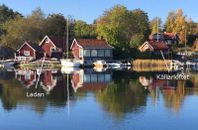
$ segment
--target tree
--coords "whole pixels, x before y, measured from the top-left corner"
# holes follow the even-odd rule
[[[44,16],[41,10],[39,8],[35,10],[34,10],[31,15],[25,18],[19,16],[15,18],[10,20],[3,24],[3,29],[7,32],[1,36],[1,45],[5,45],[12,48],[16,50],[16,49],[24,43],[24,41],[30,41],[36,43],[38,43],[43,36],[43,30]]]
[[[75,37],[82,38],[96,38],[96,29],[94,25],[92,24],[88,24],[85,22],[81,20],[77,20],[79,21],[75,21],[74,26],[74,33]]]
[[[139,9],[133,10],[126,10],[128,9],[124,6],[120,5],[117,5],[112,8],[104,12],[104,14],[99,18],[97,20],[96,24],[97,28],[98,38],[101,38],[106,40],[106,41],[117,49],[125,52],[129,52],[130,51],[130,47],[133,47],[129,42],[134,43],[133,37],[134,38],[137,38],[137,36],[140,38],[146,39],[147,35],[148,37],[149,27],[148,17],[147,14],[145,12]],[[137,45],[133,46],[136,47],[142,43],[135,43]],[[142,40],[143,39],[139,40],[142,41]]]
[[[167,18],[165,26],[165,29],[167,32],[171,32],[178,33],[181,41],[181,43],[185,43],[186,36],[185,33],[188,29],[187,21],[186,20],[186,16],[183,15],[183,13],[182,9],[178,9],[177,12],[170,12],[168,17]]]
[[[188,31],[187,31],[189,35],[197,34],[198,32],[198,24],[190,18],[187,20]]]
[[[50,35],[59,36],[64,36],[66,31],[66,21],[65,17],[61,14],[51,14],[45,19],[44,26],[44,33],[45,35],[49,35],[50,37]]]
[[[2,4],[4,5],[0,5],[0,34],[1,36],[4,32],[3,28],[2,30],[2,25],[7,21],[13,19],[17,16],[22,16],[20,13],[16,12],[15,12],[11,9],[9,9],[6,5]]]
[[[1,24],[7,21],[8,20],[13,19],[17,16],[19,15],[22,16],[20,13],[16,12],[15,12],[11,9],[9,9],[6,5],[2,4],[4,5],[0,5],[0,24]]]
[[[140,34],[136,34],[138,35],[134,35],[132,39],[130,41],[130,47],[133,48],[138,48],[140,44],[141,43],[145,42],[143,41],[144,37],[144,35]]]
[[[105,110],[105,111],[109,112],[115,117],[119,119],[123,119],[121,118],[125,117],[126,113],[131,113],[135,111],[137,113],[139,112],[140,108],[146,104],[146,98],[147,94],[144,89],[140,84],[138,80],[135,80],[131,78],[131,77],[135,78],[134,73],[126,73],[124,74],[119,72],[115,72],[114,82],[110,83],[105,89],[97,92],[96,95],[96,99],[102,106]]]
[[[177,16],[175,20],[175,25],[176,25],[174,29],[173,30],[174,32],[178,32],[179,34],[180,39],[182,42],[183,44],[185,42],[186,38],[186,34],[184,33],[186,33],[188,28],[187,25],[186,18],[183,14],[182,8],[181,10],[180,8],[177,12]]]
[[[150,25],[151,33],[153,34],[162,32],[162,30],[161,26],[162,22],[161,18],[157,17],[156,17],[150,21]]]
[[[173,28],[175,28],[175,26],[176,22],[175,24],[176,16],[175,12],[171,11],[173,12],[169,12],[168,16],[166,20],[165,27],[165,31],[169,32],[173,32]]]

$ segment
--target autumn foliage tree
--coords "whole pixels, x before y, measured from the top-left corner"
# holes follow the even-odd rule
[[[167,18],[165,25],[165,29],[167,32],[171,32],[178,33],[181,41],[181,43],[185,43],[186,38],[186,34],[185,34],[188,30],[188,24],[186,18],[186,16],[184,16],[182,9],[178,9],[177,12],[170,12]]]
[[[157,33],[158,33],[162,32],[163,28],[162,27],[162,22],[161,18],[157,17],[156,17],[150,21],[150,26],[151,32],[152,34]]]

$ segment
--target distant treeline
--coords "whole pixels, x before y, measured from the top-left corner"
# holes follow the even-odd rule
[[[69,27],[70,42],[74,37],[81,38],[93,38],[104,39],[110,44],[115,47],[118,53],[116,53],[120,56],[120,51],[124,52],[123,54],[130,54],[132,48],[136,48],[146,40],[151,33],[164,32],[173,32],[178,33],[182,45],[185,41],[185,31],[188,36],[193,35],[198,33],[198,24],[191,19],[188,19],[186,15],[184,15],[182,9],[178,9],[177,11],[169,13],[165,22],[163,26],[161,18],[157,17],[150,21],[147,12],[140,9],[128,10],[125,6],[121,5],[117,5],[107,10],[91,24],[87,24],[84,20],[75,20],[73,17],[65,18],[63,14],[50,14],[45,16],[43,12],[40,8],[36,8],[29,16],[23,16],[20,12],[15,12],[11,9],[4,5],[0,5],[0,45],[8,46],[16,50],[24,41],[29,41],[39,43],[45,35],[61,36],[65,36],[67,31],[66,30],[67,20]],[[192,40],[189,40],[188,44],[193,44],[189,42]]]

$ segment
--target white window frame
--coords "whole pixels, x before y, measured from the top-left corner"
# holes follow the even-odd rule
[[[88,50],[84,50],[83,53],[84,57],[91,57],[91,50],[87,49]],[[86,55],[86,54],[87,51],[87,54],[90,54],[88,55]]]
[[[91,51],[91,57],[97,57],[98,52],[97,51],[96,49],[92,50]]]
[[[111,57],[111,50],[105,50],[105,54],[105,57]],[[110,52],[108,53],[106,53],[106,52]],[[107,55],[108,54],[110,55]]]
[[[30,56],[30,50],[24,50],[24,56]]]
[[[104,57],[105,55],[105,50],[98,50],[98,57]],[[99,53],[100,51],[104,53]],[[100,55],[101,54],[103,55]]]
[[[79,56],[80,58],[83,57],[83,49],[81,47],[79,50]]]

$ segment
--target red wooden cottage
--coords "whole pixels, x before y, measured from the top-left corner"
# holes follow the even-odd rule
[[[25,42],[17,51],[15,55],[15,60],[20,61],[28,61],[42,58],[44,55],[43,49],[39,46],[39,45],[27,42]]]
[[[39,43],[41,44],[39,44],[46,54],[47,57],[50,58],[58,58],[58,59],[62,58],[63,54],[66,50],[66,39],[64,37],[54,36],[45,36],[41,42]]]
[[[113,49],[113,47],[112,47],[105,42],[104,40],[92,39],[74,39],[70,48],[75,59],[89,60],[106,59],[112,59],[113,55],[112,51]]]
[[[179,35],[177,33],[173,33],[166,32],[162,33],[158,33],[152,34],[149,36],[149,40],[152,41],[161,41],[167,44],[167,45],[178,44],[180,40]]]
[[[160,52],[161,51],[165,53],[168,53],[169,47],[166,45],[167,44],[161,41],[157,42],[158,41],[147,41],[143,43],[139,48],[140,51],[143,52],[152,52],[156,54],[159,54]]]

